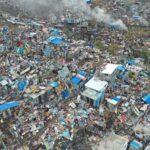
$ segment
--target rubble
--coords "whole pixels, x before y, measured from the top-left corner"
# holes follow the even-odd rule
[[[85,27],[81,26],[83,17],[76,16],[72,19],[66,17],[64,21],[55,21],[55,24],[51,23],[48,19],[37,17],[29,19],[3,15],[0,21],[5,20],[8,24],[0,26],[0,123],[0,149],[17,150],[32,149],[53,150],[57,149],[80,150],[84,149],[88,150],[117,150],[115,149],[124,150],[141,149],[148,150],[150,146],[150,83],[149,48],[144,54],[137,58],[134,53],[134,49],[139,48],[147,48],[149,40],[146,33],[147,27],[143,28],[139,25],[142,29],[133,35],[129,31],[135,31],[134,27],[129,21],[129,13],[127,13],[127,24],[130,28],[126,31],[122,31],[113,24],[104,26],[95,22],[95,26],[92,28],[91,21],[84,18],[87,23]],[[131,2],[115,1],[115,4],[108,3],[106,8],[111,6],[115,6],[112,10],[128,7]],[[92,7],[92,1],[86,1],[88,5]],[[136,10],[133,4],[131,10]],[[140,17],[134,16],[135,21]]]

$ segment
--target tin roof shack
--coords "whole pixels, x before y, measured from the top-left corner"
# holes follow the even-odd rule
[[[3,114],[3,118],[6,118],[8,116],[6,115],[8,111],[9,116],[11,116],[11,109],[16,108],[14,107],[19,107],[19,102],[15,101],[11,101],[13,102],[9,102],[1,104],[0,105],[0,115],[2,113]]]
[[[138,140],[134,140],[130,143],[129,150],[142,150],[143,148],[143,144],[137,141]]]
[[[105,80],[111,83],[112,85],[114,83],[116,76],[118,72],[118,69],[117,69],[119,65],[117,64],[104,64],[102,68],[102,72],[101,70],[100,75],[103,81],[104,80]]]
[[[103,139],[99,144],[98,150],[126,150],[127,148],[128,142],[129,142],[128,138],[117,135],[113,134],[115,135],[110,135],[110,136]]]
[[[90,102],[90,105],[95,107],[98,108],[100,104],[100,103],[104,98],[105,92],[108,85],[109,84],[105,81],[102,81],[97,78],[94,77],[88,81],[85,85],[85,89],[81,94],[81,99],[87,101],[89,104]]]
[[[107,98],[106,97],[107,105],[110,111],[115,112],[113,111],[117,110],[118,106],[120,103],[122,99],[120,96],[118,96],[111,99]]]
[[[41,103],[46,100],[48,99],[45,99],[45,94],[51,90],[53,88],[51,87],[47,87],[35,85],[33,85],[31,86],[25,90],[25,95],[24,96],[29,98],[29,99],[31,102],[33,106],[37,104]]]

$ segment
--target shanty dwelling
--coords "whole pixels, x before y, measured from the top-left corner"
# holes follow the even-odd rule
[[[88,74],[84,72],[79,72],[81,71],[77,72],[77,74],[73,77],[71,79],[71,83],[73,86],[73,88],[74,86],[76,90],[78,90],[83,87],[85,83],[86,83],[88,78]]]
[[[110,99],[111,98],[106,98],[108,109],[109,107],[110,111],[115,112],[113,111],[117,110],[118,106],[122,99],[121,96],[116,96],[118,97],[114,97]]]
[[[98,108],[100,104],[100,103],[104,98],[105,92],[108,85],[108,82],[104,81],[102,81],[99,79],[95,77],[91,78],[85,85],[85,89],[81,94],[81,99],[89,103],[90,103],[91,106]]]
[[[39,104],[44,102],[42,101],[44,101],[48,100],[46,95],[48,94],[51,98],[52,95],[54,95],[55,92],[53,91],[57,91],[55,90],[59,87],[59,83],[58,83],[54,81],[50,83],[50,86],[45,87],[44,85],[43,87],[39,86],[33,85],[25,90],[26,95],[25,95],[28,99],[29,97],[29,99],[32,104],[33,105]],[[50,92],[51,94],[49,94]]]
[[[103,81],[109,81],[107,82],[111,83],[112,86],[116,78],[117,73],[118,75],[119,70],[117,69],[119,65],[117,64],[104,64],[102,68],[101,67],[100,76]]]
[[[134,141],[130,142],[129,150],[142,150],[143,148],[143,144],[140,142],[136,140],[132,140]]]
[[[3,101],[1,101],[0,106],[0,114],[2,114],[4,119],[5,118],[9,115],[10,117],[11,115],[11,110],[14,109],[14,108],[19,106],[19,102],[16,101],[8,102],[7,103]],[[3,104],[3,102],[4,102],[4,103]]]

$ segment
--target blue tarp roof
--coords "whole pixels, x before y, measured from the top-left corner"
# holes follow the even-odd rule
[[[59,86],[59,83],[55,81],[51,82],[50,86],[51,84],[51,86],[56,88],[57,87]]]
[[[74,76],[71,80],[72,83],[77,85],[83,80],[79,78],[75,76],[75,78]],[[83,76],[86,76],[86,73],[84,72],[76,72],[79,74]]]
[[[78,71],[77,73],[85,77],[87,74],[86,72],[82,72]]]
[[[7,109],[13,108],[19,106],[19,102],[13,101],[15,102],[11,102],[0,105],[0,111],[9,110]]]
[[[136,65],[137,64],[135,60],[129,60],[128,63],[128,65]]]
[[[124,71],[125,71],[126,67],[122,65],[121,65],[117,67],[117,70]]]
[[[132,147],[138,150],[142,147],[142,145],[135,141],[133,141],[130,143],[130,147]]]
[[[9,32],[9,28],[7,27],[3,27],[2,32],[4,33],[8,33]]]
[[[20,91],[24,91],[27,86],[27,81],[26,80],[22,80],[18,82],[18,90]]]
[[[113,98],[112,99],[118,102],[121,100],[121,97],[115,97]]]
[[[143,100],[144,98],[144,102],[145,100],[147,104],[150,104],[150,94],[149,93],[148,95],[144,96]]]
[[[78,85],[81,81],[81,79],[77,77],[73,77],[71,80],[72,83]]]
[[[67,90],[63,91],[62,94],[63,98],[69,97],[69,91]]]
[[[61,37],[51,37],[48,39],[50,43],[57,45],[63,44],[61,43],[63,42]]]

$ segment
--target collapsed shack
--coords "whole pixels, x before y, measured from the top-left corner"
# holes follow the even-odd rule
[[[58,149],[56,148],[61,149],[76,150],[86,150],[84,149],[88,150],[92,150],[92,149],[88,141],[87,133],[85,128],[80,128],[82,129],[79,129],[76,136],[74,136],[74,138],[70,141],[71,140],[67,140],[63,138],[56,140],[54,145],[54,149]]]
[[[25,149],[30,150],[44,149],[51,150],[61,150],[65,149],[72,150],[90,150],[97,146],[96,150],[98,149],[103,150],[98,145],[100,142],[108,144],[108,150],[112,150],[111,142],[113,142],[114,150],[121,149],[120,147],[116,147],[115,142],[121,142],[121,147],[126,146],[126,139],[122,140],[122,136],[128,136],[131,141],[137,140],[145,148],[149,143],[150,136],[149,129],[150,80],[149,71],[145,71],[145,65],[148,65],[149,53],[143,53],[143,51],[149,51],[148,31],[142,28],[129,28],[129,31],[121,31],[104,25],[100,23],[85,21],[78,17],[82,20],[80,23],[76,17],[66,18],[67,24],[59,19],[59,25],[56,20],[53,26],[50,21],[43,18],[32,18],[28,20],[21,17],[14,17],[7,15],[6,19],[4,19],[3,26],[0,30],[0,71],[0,130],[0,138],[2,137],[0,149],[17,150]],[[134,52],[140,48],[139,58],[134,61]],[[10,107],[11,101],[18,102],[17,106]],[[113,131],[117,136],[110,136]],[[107,81],[107,86],[101,86]],[[7,27],[8,22],[13,24]],[[102,144],[104,150],[106,150],[105,146]],[[142,30],[147,32],[142,34]],[[7,107],[7,110],[2,109]],[[130,142],[133,144],[137,142]],[[140,124],[143,123],[144,127]]]

